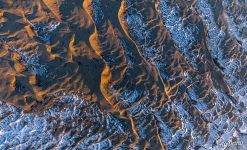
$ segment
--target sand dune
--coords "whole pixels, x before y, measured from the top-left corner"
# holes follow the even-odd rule
[[[186,1],[178,0],[34,0],[0,0],[0,149],[155,149],[223,149],[227,146],[231,149],[246,149],[247,140],[246,135],[247,121],[246,116],[247,94],[247,47],[246,0],[190,0]]]

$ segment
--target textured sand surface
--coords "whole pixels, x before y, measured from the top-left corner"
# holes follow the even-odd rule
[[[247,150],[247,0],[241,0],[71,0],[0,0],[0,149],[24,150],[29,149],[86,149],[111,149],[122,150],[129,149],[208,150],[234,149]]]

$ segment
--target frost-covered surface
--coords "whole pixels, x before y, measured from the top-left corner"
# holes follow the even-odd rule
[[[201,15],[205,17],[204,21],[207,26],[209,30],[208,35],[209,33],[209,43],[208,47],[212,52],[212,56],[217,58],[219,64],[223,66],[224,68],[223,72],[226,77],[227,81],[231,87],[231,88],[233,92],[233,96],[237,98],[238,99],[242,100],[242,102],[246,104],[247,97],[246,96],[247,85],[246,78],[246,74],[242,72],[246,72],[246,58],[247,54],[244,47],[245,43],[246,37],[240,37],[239,33],[238,33],[236,25],[234,25],[233,21],[233,17],[229,16],[227,11],[225,12],[224,13],[226,21],[227,19],[228,25],[227,29],[220,30],[219,27],[220,28],[215,22],[213,18],[214,16],[210,10],[210,5],[206,2],[208,1],[198,1],[198,7],[200,8],[201,14]],[[236,57],[233,56],[235,55],[224,55],[225,52],[232,50],[228,47],[224,47],[220,46],[223,42],[223,39],[226,38],[226,32],[230,32],[227,34],[229,34],[233,35],[233,39],[230,40],[234,41],[239,40],[243,42],[242,47],[241,44],[239,50],[238,47],[235,52],[240,54]],[[230,4],[226,1],[222,2],[223,7],[227,10]],[[232,49],[233,52],[236,49]],[[237,48],[239,45],[237,43]],[[239,57],[239,56],[243,56],[244,57]]]
[[[198,9],[199,15],[202,15],[201,22],[197,24],[193,24],[191,20],[183,18],[179,5],[173,4],[170,1],[162,0],[159,3],[160,20],[157,16],[153,15],[152,21],[146,19],[146,15],[139,12],[138,4],[132,3],[128,1],[126,3],[128,7],[125,19],[131,34],[138,44],[145,59],[156,66],[160,73],[165,83],[173,78],[184,78],[183,82],[178,84],[180,86],[187,83],[192,83],[182,100],[180,96],[172,98],[171,110],[177,113],[179,118],[182,123],[181,128],[173,133],[171,129],[167,126],[165,121],[159,121],[160,128],[165,131],[161,132],[163,143],[168,143],[168,149],[183,149],[183,142],[180,141],[181,139],[186,140],[186,138],[191,137],[187,149],[199,148],[204,149],[223,149],[227,144],[223,145],[235,138],[240,142],[240,150],[244,148],[243,143],[246,142],[244,136],[239,129],[246,127],[244,119],[246,116],[246,98],[242,98],[245,94],[245,77],[240,79],[233,76],[239,76],[239,74],[240,70],[247,70],[244,66],[246,63],[246,57],[240,57],[245,59],[243,60],[235,60],[235,67],[239,70],[238,74],[228,70],[234,66],[234,62],[227,63],[230,59],[225,56],[221,44],[227,31],[220,30],[214,20],[214,15],[209,4],[205,1],[196,1],[196,7],[191,10]],[[158,33],[155,28],[161,24],[160,21],[164,23],[164,26],[170,33],[172,39],[177,46],[187,62],[188,68],[192,67],[196,69],[196,73],[189,70],[186,74],[186,68],[177,76],[171,76],[169,72],[173,72],[181,69],[179,65],[171,67],[167,67],[172,62],[167,60],[170,54],[161,43],[156,43],[161,33],[164,33],[161,26]],[[215,81],[214,80],[213,71],[218,72],[216,68],[212,67],[212,62],[216,57],[218,62],[224,68],[222,77],[226,76],[226,80],[233,92],[231,96],[221,91],[223,89],[214,88]],[[208,45],[195,48],[195,45],[200,45],[202,37],[208,40]],[[209,32],[203,37],[204,30],[200,23],[203,23]],[[202,68],[202,63],[204,63],[205,69]],[[179,94],[179,86],[176,93]],[[201,89],[209,89],[205,92]],[[230,30],[234,29],[229,25]],[[247,56],[244,52],[241,55]],[[235,32],[235,38],[238,38]],[[182,57],[179,63],[182,63]],[[159,114],[156,119],[159,120]],[[175,50],[173,53],[178,54]],[[153,28],[150,27],[152,23]],[[243,66],[239,64],[242,62]],[[207,75],[209,71],[211,74]],[[243,95],[240,95],[240,91]]]
[[[102,149],[111,147],[114,140],[123,138],[128,133],[128,129],[116,118],[110,114],[102,112],[97,106],[77,97],[75,94],[61,97],[60,101],[52,108],[39,114],[27,114],[13,106],[1,102],[0,109],[1,120],[0,123],[0,146],[2,150],[9,149],[47,149],[51,148],[62,149]]]
[[[207,150],[240,149],[245,150],[247,143],[247,78],[246,1],[240,0],[190,0],[186,1],[180,0],[173,1],[167,0],[127,0],[117,1],[95,0],[73,1],[65,0],[53,3],[48,7],[40,0],[33,2],[19,0],[14,3],[0,2],[0,30],[0,149],[114,149],[121,150],[130,149]]]

